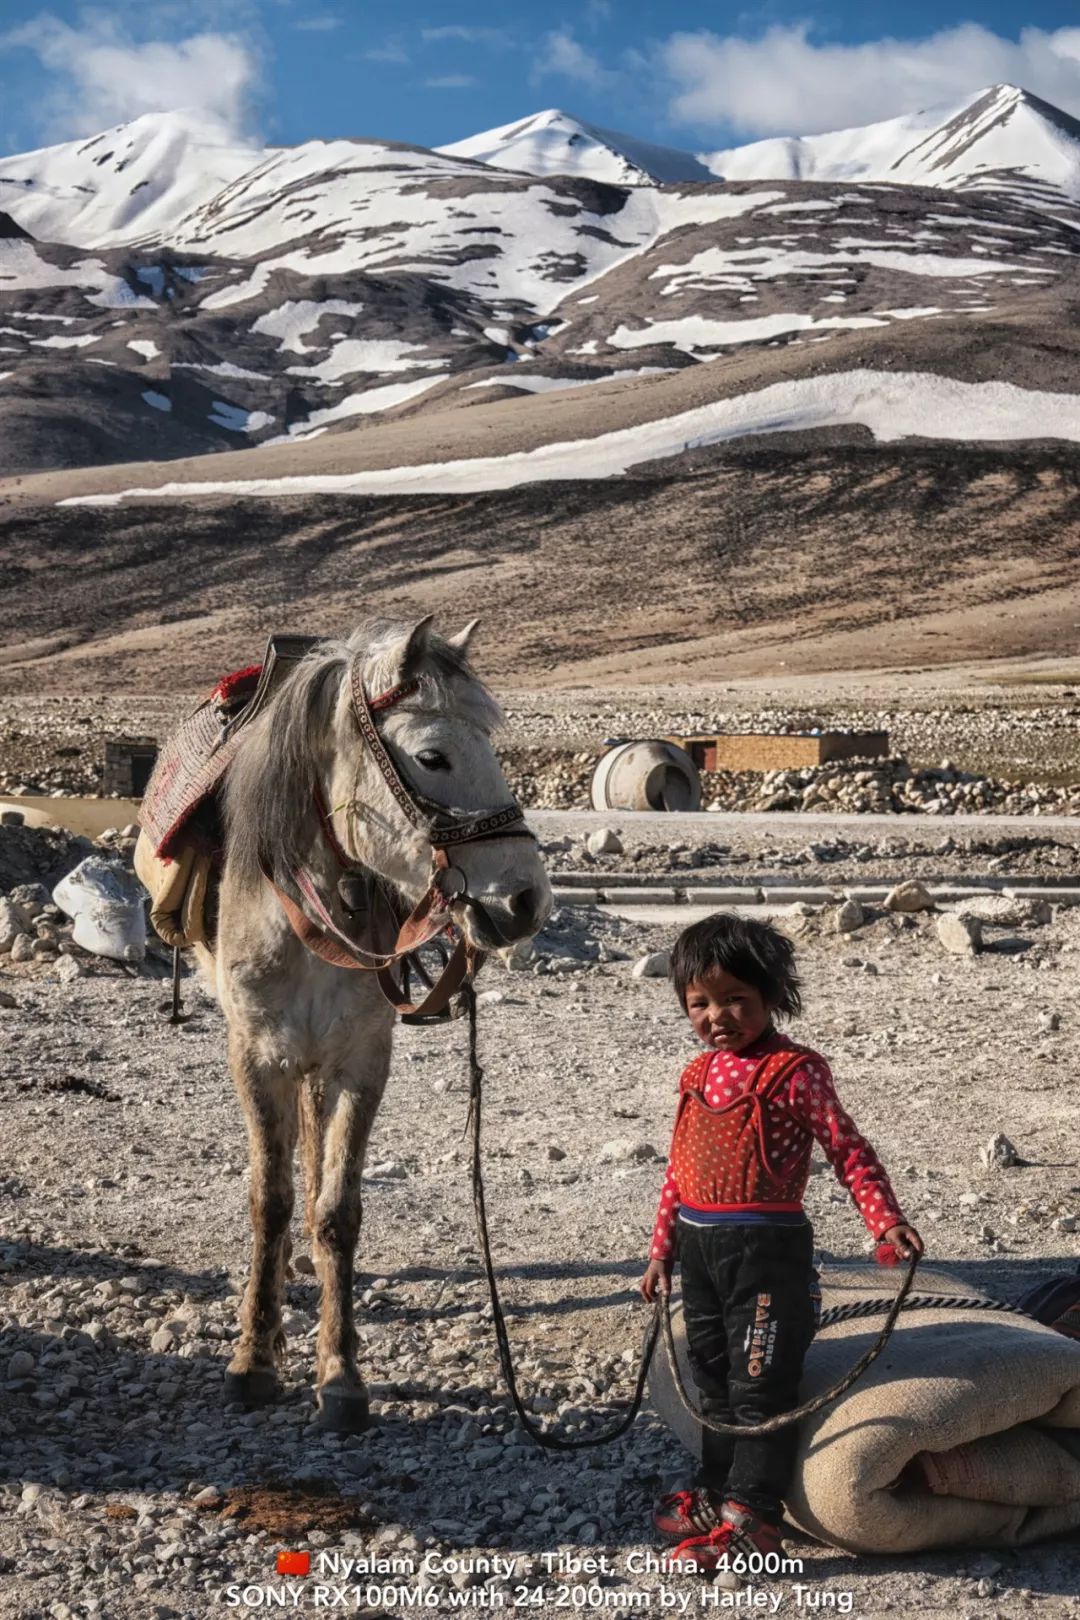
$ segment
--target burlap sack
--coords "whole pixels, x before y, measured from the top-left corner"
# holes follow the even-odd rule
[[[1080,1528],[1080,1344],[1031,1320],[1004,1313],[952,1308],[904,1311],[885,1351],[845,1396],[802,1424],[796,1473],[785,1505],[793,1523],[824,1542],[859,1553],[892,1553],[953,1545],[1016,1546]],[[800,1397],[803,1401],[835,1384],[873,1341],[884,1319],[877,1315],[822,1329],[808,1354]],[[700,1456],[700,1428],[679,1404],[661,1346],[655,1358],[649,1386],[653,1407],[694,1454]],[[859,1266],[823,1276],[824,1306],[896,1290],[897,1274]],[[920,1269],[914,1286],[917,1293],[972,1294],[954,1276]],[[693,1395],[678,1307],[673,1307],[673,1322],[685,1383]]]
[[[133,863],[137,876],[151,897],[150,921],[159,936],[168,946],[185,948],[193,945],[210,943],[206,917],[206,902],[213,869],[211,857],[190,844],[182,847],[174,859],[164,859],[156,854],[150,838],[144,829],[137,840]]]

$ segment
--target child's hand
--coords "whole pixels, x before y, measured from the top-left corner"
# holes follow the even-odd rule
[[[895,1256],[905,1260],[910,1259],[914,1252],[921,1256],[924,1252],[924,1245],[920,1235],[915,1228],[905,1223],[898,1223],[883,1233],[879,1246],[879,1263],[896,1263],[895,1258],[891,1256],[881,1259],[880,1252],[886,1245],[895,1252]]]
[[[662,1294],[669,1295],[671,1291],[671,1277],[673,1266],[672,1258],[651,1260],[639,1286],[643,1298],[649,1303],[653,1303],[658,1289]]]

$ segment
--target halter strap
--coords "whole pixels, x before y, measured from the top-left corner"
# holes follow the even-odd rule
[[[435,848],[443,848],[497,836],[535,836],[524,825],[524,813],[517,801],[476,813],[458,812],[429,798],[404,778],[385,746],[374,721],[373,710],[387,708],[417,687],[418,682],[403,683],[374,700],[369,700],[364,689],[362,659],[357,655],[349,669],[353,710],[361,735],[371,751],[389,790],[409,823],[428,837]]]

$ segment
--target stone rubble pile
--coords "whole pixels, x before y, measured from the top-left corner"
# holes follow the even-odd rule
[[[557,809],[586,809],[590,807],[590,785],[599,756],[596,752],[575,753],[539,748],[513,748],[500,752],[504,775],[511,790],[526,807]]]
[[[1025,706],[1013,697],[976,703],[966,699],[926,709],[919,698],[887,709],[872,709],[840,700],[812,708],[793,704],[722,708],[681,707],[679,690],[668,687],[662,694],[642,692],[633,707],[598,689],[585,701],[582,694],[538,693],[531,702],[517,700],[507,711],[510,733],[521,744],[554,747],[654,736],[726,734],[813,734],[828,731],[886,731],[898,754],[926,762],[948,753],[968,759],[1010,757],[1040,764],[1058,759],[1080,716],[1074,693],[1063,687],[1060,702]]]
[[[913,768],[902,758],[836,761],[821,766],[761,773],[709,772],[703,778],[703,796],[708,809],[722,811],[803,811],[881,814],[921,813],[945,816],[955,814],[1080,814],[1080,784],[1057,786],[1001,780],[961,771],[948,761],[935,768]]]
[[[765,772],[723,771],[702,773],[703,806],[708,810],[734,812],[782,811],[838,813],[951,815],[955,814],[1080,815],[1080,783],[1057,785],[1006,780],[963,771],[947,760],[935,767],[912,767],[904,758],[837,760],[826,765]],[[503,765],[509,784],[527,807],[555,809],[589,809],[590,787],[599,754],[514,748],[508,751]]]
[[[54,901],[54,887],[63,876],[88,865],[115,876],[115,881],[134,897],[142,892],[134,876],[132,860],[138,829],[132,825],[106,830],[96,842],[57,831],[10,826],[0,828],[0,961],[16,964],[38,963],[54,972],[56,978],[65,983],[82,977],[92,963],[97,973],[122,972],[106,959],[112,955],[123,961],[128,972],[136,965],[152,977],[161,976],[167,952],[154,940],[135,951],[102,951],[100,940],[86,932],[86,918],[67,914]],[[32,875],[33,880],[20,882],[11,879]]]

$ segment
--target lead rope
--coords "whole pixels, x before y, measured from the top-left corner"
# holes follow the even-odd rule
[[[462,991],[468,1008],[470,1092],[466,1130],[471,1129],[471,1182],[477,1231],[485,1266],[492,1310],[492,1318],[503,1376],[517,1415],[527,1433],[542,1447],[560,1450],[575,1450],[610,1442],[625,1433],[636,1417],[642,1404],[647,1373],[658,1337],[660,1324],[658,1315],[654,1312],[645,1332],[634,1394],[626,1413],[612,1428],[598,1435],[567,1437],[543,1430],[525,1409],[519,1394],[508,1335],[492,1261],[486,1217],[481,1158],[481,1110],[483,1071],[477,1053],[477,1007],[475,991],[470,984]]]
[[[609,1430],[597,1435],[566,1437],[541,1429],[525,1409],[518,1391],[509,1340],[492,1261],[486,1217],[481,1158],[481,1111],[483,1072],[477,1049],[477,1002],[471,984],[463,989],[468,1011],[470,1092],[466,1130],[471,1129],[471,1182],[478,1237],[485,1264],[494,1327],[502,1372],[515,1410],[526,1432],[541,1446],[561,1450],[574,1450],[607,1443],[624,1434],[636,1417],[643,1401],[645,1382],[661,1326],[677,1394],[684,1407],[700,1424],[718,1433],[748,1437],[777,1432],[820,1410],[852,1386],[883,1350],[910,1291],[920,1255],[914,1254],[875,1343],[835,1386],[801,1406],[755,1425],[723,1424],[701,1413],[693,1404],[683,1384],[673,1341],[668,1295],[659,1294],[644,1337],[634,1395],[623,1418]]]
[[[682,1406],[704,1427],[721,1434],[736,1436],[756,1436],[774,1433],[815,1413],[841,1396],[855,1383],[883,1351],[908,1296],[920,1258],[916,1251],[909,1261],[907,1270],[876,1340],[833,1387],[799,1406],[754,1425],[726,1424],[709,1417],[696,1408],[685,1387],[674,1344],[670,1314],[669,1295],[660,1294],[660,1308],[665,1344],[675,1389]]]

